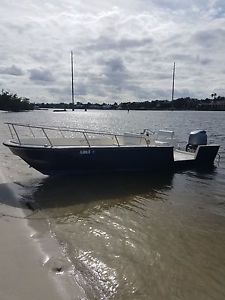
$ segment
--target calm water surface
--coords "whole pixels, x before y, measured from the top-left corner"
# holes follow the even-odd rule
[[[7,137],[7,130],[3,126],[4,121],[24,122],[35,124],[60,125],[123,132],[129,131],[140,132],[144,127],[155,130],[165,128],[175,130],[177,139],[181,147],[185,146],[190,131],[200,128],[208,130],[208,141],[221,144],[219,167],[205,172],[191,170],[168,175],[146,175],[74,176],[59,178],[48,178],[27,167],[21,160],[12,156],[6,148],[1,148],[1,161],[12,174],[11,180],[23,186],[20,199],[32,201],[41,209],[41,215],[48,219],[52,230],[72,264],[74,277],[85,290],[87,299],[189,299],[225,299],[225,161],[225,112],[153,112],[99,111],[55,113],[48,111],[37,111],[26,113],[0,113],[1,141]]]

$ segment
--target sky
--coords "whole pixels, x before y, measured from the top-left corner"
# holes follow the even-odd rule
[[[30,99],[35,102],[71,102],[71,76],[70,51],[74,52],[74,67],[75,101],[109,103],[131,101],[160,100],[171,99],[171,92],[173,63],[176,62],[175,98],[182,97],[193,97],[201,99],[208,97],[214,92],[221,96],[225,96],[225,0],[217,0],[107,0],[0,0],[0,88]]]

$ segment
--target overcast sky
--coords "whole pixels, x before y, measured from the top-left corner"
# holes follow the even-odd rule
[[[0,0],[0,88],[15,92],[20,96],[25,96],[37,102],[47,101],[51,102],[70,101],[71,80],[70,67],[70,51],[74,50],[75,70],[75,87],[76,101],[108,102],[136,100],[171,99],[172,74],[173,62],[176,61],[176,84],[175,97],[186,96],[201,98],[209,97],[213,91],[222,96],[225,95],[225,0],[219,0],[75,0]]]

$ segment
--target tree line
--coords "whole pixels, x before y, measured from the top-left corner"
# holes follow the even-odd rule
[[[172,101],[166,100],[141,101],[136,101],[132,102],[128,101],[119,103],[115,102],[112,104],[102,103],[93,103],[89,102],[87,103],[77,102],[74,106],[75,109],[82,109],[86,110],[90,109],[109,110],[209,110],[225,110],[225,97],[217,96],[219,97],[208,98],[199,100],[199,99],[187,97],[183,98],[179,98]],[[61,109],[72,109],[73,107],[72,103],[66,103],[62,102],[60,103],[45,103],[37,104],[38,108],[52,109],[50,108]]]
[[[15,112],[31,110],[34,109],[34,104],[32,103],[30,103],[29,99],[24,97],[20,97],[16,94],[13,94],[7,91],[3,90],[2,89],[0,96],[0,110],[7,111],[11,111]]]
[[[75,109],[82,109],[86,110],[90,109],[113,110],[221,110],[225,111],[225,97],[219,96],[215,93],[211,95],[211,98],[201,99],[187,97],[183,98],[179,98],[172,101],[166,100],[140,101],[136,101],[132,102],[128,101],[119,103],[115,102],[113,104],[101,103],[96,103],[86,102],[88,103],[77,102],[74,106]],[[46,109],[50,108],[57,109],[73,109],[73,103],[67,103],[63,102],[59,103],[31,103],[29,99],[24,97],[20,97],[16,94],[13,94],[7,91],[2,90],[0,97],[0,110],[17,112],[22,111],[26,111],[36,109]]]

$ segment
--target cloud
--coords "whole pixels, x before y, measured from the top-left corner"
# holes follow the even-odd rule
[[[54,76],[52,74],[49,70],[45,69],[30,69],[29,72],[30,74],[29,79],[35,82],[41,83],[46,82],[54,82],[55,80]]]
[[[166,8],[172,10],[184,10],[188,9],[193,10],[200,9],[204,8],[207,4],[207,1],[203,0],[191,0],[187,1],[181,0],[172,0],[174,1],[166,0],[152,0],[152,4],[153,3],[157,6],[162,8]]]
[[[113,58],[105,59],[100,59],[98,62],[101,67],[102,65],[101,80],[101,85],[105,87],[105,93],[107,93],[107,89],[110,94],[114,93],[116,94],[120,93],[122,94],[126,91],[127,87],[127,81],[129,80],[130,76],[128,71],[122,58],[118,57],[111,57]]]
[[[224,0],[211,0],[209,3],[209,14],[213,19],[218,18],[224,18],[225,16],[225,5]]]
[[[208,58],[207,54],[195,55],[197,54],[184,54],[180,53],[182,54],[174,54],[172,57],[174,61],[181,61],[186,63],[187,64],[196,64],[207,65],[213,62],[213,60],[209,58]]]
[[[153,41],[154,40],[150,37],[141,39],[137,37],[136,39],[134,38],[130,39],[126,38],[119,39],[117,40],[107,36],[102,36],[94,40],[91,41],[88,46],[85,46],[85,49],[88,50],[100,51],[107,50],[121,50],[119,51],[128,50],[134,48],[144,47],[146,45],[151,45]]]
[[[204,48],[214,48],[216,44],[218,46],[224,45],[225,41],[225,30],[218,28],[217,29],[209,30],[202,30],[195,33],[192,37],[192,42]]]
[[[109,78],[115,74],[119,76],[120,74],[124,75],[126,71],[126,68],[123,61],[120,57],[112,57],[114,58],[106,59],[99,59],[98,61],[99,65],[102,65],[103,67],[103,74]]]
[[[24,73],[22,69],[14,65],[10,66],[12,67],[0,67],[0,74],[9,75],[17,76],[21,76],[25,74]]]

